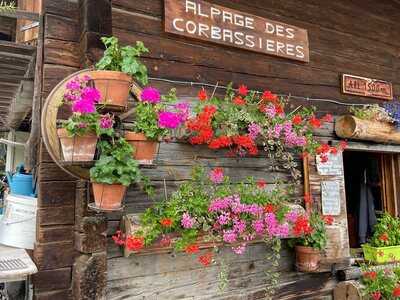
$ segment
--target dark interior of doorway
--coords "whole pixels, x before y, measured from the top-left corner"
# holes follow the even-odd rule
[[[359,248],[361,244],[366,242],[373,232],[373,227],[377,219],[383,213],[384,207],[384,193],[382,189],[382,163],[384,154],[367,152],[349,151],[344,151],[343,156],[345,183],[346,201],[348,220],[349,240],[351,248]]]

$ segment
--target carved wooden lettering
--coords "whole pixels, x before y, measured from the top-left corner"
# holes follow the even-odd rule
[[[343,93],[361,96],[370,97],[387,100],[393,100],[393,93],[392,84],[386,81],[368,78],[351,75],[343,74],[342,81],[342,89]]]
[[[309,62],[309,46],[307,30],[283,23],[270,20],[264,18],[210,3],[200,0],[165,0],[165,31],[171,33],[202,40],[268,54],[306,62]]]

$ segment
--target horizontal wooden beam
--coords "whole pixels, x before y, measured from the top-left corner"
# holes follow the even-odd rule
[[[18,54],[23,54],[27,55],[32,56],[32,54],[36,52],[36,48],[35,46],[18,43],[14,42],[6,41],[0,41],[0,51],[10,52]]]
[[[400,145],[385,144],[381,144],[368,142],[362,142],[348,141],[348,146],[346,147],[346,151],[361,151],[366,152],[385,153],[400,153]],[[340,141],[333,141],[332,144],[334,145],[338,145]]]
[[[39,21],[40,16],[38,13],[25,11],[23,10],[17,10],[13,12],[1,12],[0,10],[0,16],[18,19],[22,19],[35,21]]]

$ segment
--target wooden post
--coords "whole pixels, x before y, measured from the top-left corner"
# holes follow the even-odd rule
[[[107,219],[102,215],[95,214],[86,208],[91,196],[89,191],[90,187],[89,183],[84,181],[80,181],[77,186],[76,195],[74,244],[75,250],[79,252],[73,267],[72,280],[72,292],[75,299],[104,299],[105,295],[107,280],[106,272],[107,268],[106,251],[107,245],[106,241]],[[101,56],[104,49],[100,39],[103,36],[112,35],[111,1],[107,0],[79,0],[79,7],[80,33],[80,62],[82,68],[87,68],[95,64]]]

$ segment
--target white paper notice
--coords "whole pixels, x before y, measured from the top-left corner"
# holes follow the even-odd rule
[[[316,162],[317,170],[319,175],[342,175],[343,173],[343,166],[342,153],[338,152],[337,154],[332,154],[330,153],[326,156],[328,156],[328,161],[326,162],[321,162],[320,156],[318,154],[316,157]]]
[[[321,191],[322,207],[322,211],[323,215],[340,215],[340,185],[338,181],[322,181],[321,184]]]

